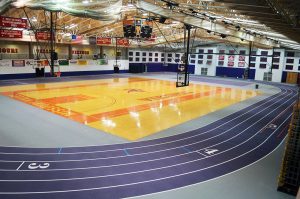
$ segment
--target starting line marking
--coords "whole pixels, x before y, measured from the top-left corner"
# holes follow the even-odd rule
[[[26,161],[23,161],[16,170],[19,170],[25,162]]]

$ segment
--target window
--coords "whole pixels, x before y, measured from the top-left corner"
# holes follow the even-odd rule
[[[293,70],[293,65],[286,65],[286,70]]]
[[[246,53],[246,51],[244,50],[240,50],[240,55],[245,55]]]
[[[190,64],[191,63],[195,64],[195,60],[190,60]]]
[[[178,63],[180,62],[180,59],[175,59],[175,62]]]
[[[279,57],[281,54],[281,52],[274,52],[273,55],[275,57]]]
[[[220,55],[221,54],[225,54],[225,50],[219,50]]]
[[[136,56],[140,56],[140,52],[136,52],[135,54]]]
[[[149,52],[149,56],[153,56],[152,52]]]
[[[255,56],[257,52],[258,51],[251,51],[251,55],[254,55]]]
[[[294,59],[288,59],[287,58],[286,63],[294,63]]]
[[[140,61],[139,57],[136,57],[135,60],[136,62]]]
[[[172,57],[172,54],[168,54],[168,57]]]
[[[155,62],[158,62],[158,58],[155,58]]]
[[[220,66],[224,66],[224,61],[218,61],[218,65]]]
[[[250,61],[252,62],[256,62],[256,57],[250,57]]]
[[[209,49],[208,52],[209,53],[213,53],[213,50]]]
[[[300,70],[300,66],[298,66],[298,72]]]
[[[133,52],[131,51],[129,51],[129,56],[133,56]]]
[[[261,55],[268,55],[268,51],[261,51]]]
[[[207,75],[208,68],[201,68],[201,75]]]
[[[158,53],[155,53],[155,57],[158,57]]]
[[[265,72],[264,75],[263,80],[266,81],[272,81],[272,73],[268,72]]]
[[[165,56],[164,53],[161,53],[161,57],[164,57]]]
[[[261,57],[260,60],[260,62],[267,62],[267,58],[265,57]]]
[[[133,61],[133,57],[129,57],[129,61]]]
[[[172,59],[170,58],[168,58],[168,62],[172,62]]]
[[[143,51],[142,56],[146,56],[147,55],[145,51],[144,53]]]
[[[203,55],[198,55],[198,59],[203,59]]]
[[[147,60],[144,56],[142,59],[143,62],[146,62]]]
[[[244,67],[245,66],[245,62],[238,62],[238,67]]]
[[[265,64],[260,64],[259,68],[266,68],[267,65]]]
[[[179,58],[180,56],[180,54],[177,54],[174,56]]]
[[[207,59],[212,59],[214,57],[211,55],[207,55]]]
[[[287,52],[287,57],[294,57],[295,55],[295,53],[293,52]]]
[[[198,60],[198,64],[203,64],[203,60]]]
[[[152,57],[149,57],[149,62],[152,62]]]
[[[195,58],[195,54],[191,54],[193,55],[190,55],[193,60]]]
[[[198,52],[203,54],[204,53],[204,49],[199,49],[199,51]]]
[[[162,56],[161,61],[162,62],[164,62],[164,58]]]
[[[212,61],[211,60],[207,60],[206,64],[207,63],[209,65],[213,64],[212,63]]]
[[[229,50],[229,54],[235,54],[235,50]]]
[[[250,63],[250,67],[253,68],[255,68],[256,64],[254,63]]]
[[[273,58],[273,62],[275,63],[279,63],[280,58]]]
[[[279,65],[277,64],[273,64],[272,70],[273,69],[279,69]]]

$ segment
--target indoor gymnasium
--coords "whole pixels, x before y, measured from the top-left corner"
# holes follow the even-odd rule
[[[117,198],[146,199],[299,199],[300,171],[300,107],[299,103],[300,65],[300,2],[292,0],[38,0],[0,0],[0,199],[113,199]]]

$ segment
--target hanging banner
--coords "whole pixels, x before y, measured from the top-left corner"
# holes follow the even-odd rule
[[[51,34],[48,32],[37,32],[36,35],[36,39],[39,40],[51,40]]]
[[[107,45],[112,44],[112,39],[110,38],[97,38],[97,45]]]
[[[27,27],[27,19],[18,18],[6,17],[0,16],[0,26],[3,27],[9,27],[22,28],[26,29]]]
[[[129,40],[124,38],[123,39],[119,38],[117,38],[117,45],[125,46],[129,46]]]
[[[23,32],[19,30],[7,30],[1,29],[0,32],[0,38],[23,38]]]

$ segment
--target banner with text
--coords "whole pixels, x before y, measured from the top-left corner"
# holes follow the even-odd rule
[[[27,28],[27,19],[18,18],[8,17],[0,16],[0,26],[3,27],[8,27],[23,28]]]
[[[129,46],[129,40],[124,38],[123,39],[119,38],[117,38],[117,45],[124,46]]]
[[[112,39],[110,38],[97,38],[97,45],[107,45],[112,44]]]
[[[23,32],[19,30],[12,30],[0,29],[0,38],[23,38]]]

